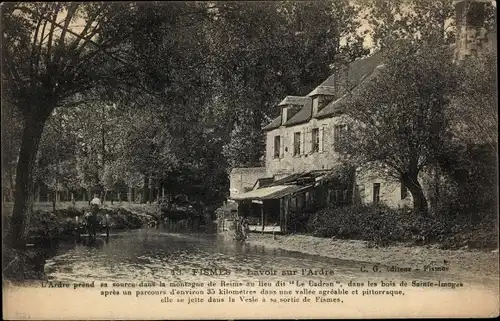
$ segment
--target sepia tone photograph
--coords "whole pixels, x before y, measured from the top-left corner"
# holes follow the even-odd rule
[[[7,319],[211,319],[276,318],[494,317],[499,315],[498,130],[496,0],[320,0],[310,1],[5,2],[1,4],[2,53],[1,132],[2,168],[2,266],[3,312]]]

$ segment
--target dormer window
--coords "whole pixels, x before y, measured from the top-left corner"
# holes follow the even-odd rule
[[[298,113],[302,107],[301,105],[289,105],[288,108],[288,119],[290,119]]]
[[[310,97],[294,96],[286,96],[278,105],[281,109],[281,125],[284,125],[298,113],[302,108],[304,106],[310,101]]]
[[[282,123],[283,125],[289,120],[296,114],[299,112],[302,106],[300,105],[294,105],[290,104],[282,107]]]
[[[317,97],[318,101],[318,112],[322,110],[327,104],[333,100],[333,96],[327,95],[320,95]]]
[[[288,106],[283,106],[282,109],[282,125],[283,125],[287,122],[288,118]]]
[[[334,99],[334,96],[332,95],[315,95],[313,98],[313,113],[316,114],[322,110],[326,105]]]

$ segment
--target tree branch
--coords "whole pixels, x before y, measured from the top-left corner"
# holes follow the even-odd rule
[[[56,52],[59,56],[54,55],[53,59],[53,63],[56,64],[60,65],[62,62],[64,58],[63,52],[63,48],[65,44],[65,39],[68,28],[70,23],[78,8],[78,4],[72,3],[71,4],[68,10],[68,14],[66,16],[64,23]],[[58,68],[60,70],[62,66]]]
[[[60,5],[59,4],[55,4],[53,15],[53,17],[50,22],[51,22],[51,25],[49,33],[49,37],[47,47],[46,58],[46,62],[47,72],[51,73],[50,72],[51,59],[52,43],[55,28],[57,23],[55,20],[56,19],[59,12]],[[41,18],[42,17],[44,16],[40,14]],[[33,12],[35,12],[30,10],[32,14]]]

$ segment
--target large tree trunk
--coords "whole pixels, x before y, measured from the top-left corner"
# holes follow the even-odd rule
[[[14,171],[12,170],[11,174],[9,176],[10,183],[9,196],[9,200],[10,202],[14,201],[14,193],[15,189],[14,178]]]
[[[13,213],[7,240],[13,248],[24,248],[26,244],[26,236],[25,232],[28,219],[30,215],[30,201],[32,201],[33,189],[33,176],[35,165],[36,157],[46,119],[46,117],[38,117],[34,114],[26,118],[23,131],[18,163],[17,163]]]
[[[417,175],[403,175],[403,181],[406,186],[410,192],[412,196],[413,200],[413,206],[415,210],[419,213],[423,215],[427,215],[428,211],[428,207],[427,200],[424,193],[421,185],[418,180]]]

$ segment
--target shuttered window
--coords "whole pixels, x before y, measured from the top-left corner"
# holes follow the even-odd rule
[[[286,135],[285,137],[284,135],[280,137],[280,152],[279,157],[282,158],[284,157],[285,147]]]
[[[311,151],[312,153],[319,152],[319,145],[320,141],[319,130],[318,128],[314,128],[313,130],[312,128],[312,146]]]
[[[274,156],[275,158],[279,158],[280,156],[280,139],[281,141],[280,136],[275,136],[274,139]]]
[[[295,132],[294,135],[294,156],[302,154],[301,153],[301,133],[299,132]]]
[[[319,152],[323,152],[324,148],[325,134],[325,124],[323,127],[319,129],[319,145],[318,143],[319,148]]]
[[[300,155],[305,154],[305,137],[306,137],[305,133],[306,133],[305,129],[301,131],[300,149]]]

